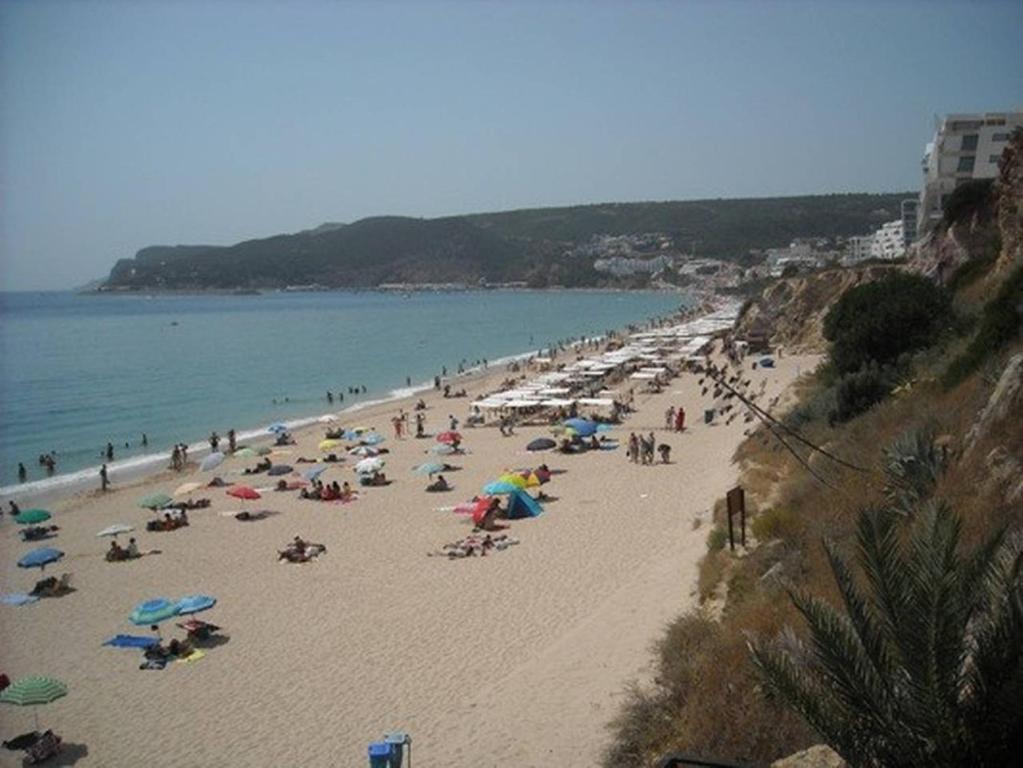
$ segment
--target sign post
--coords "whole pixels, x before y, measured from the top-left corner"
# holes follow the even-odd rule
[[[730,548],[734,551],[733,515],[738,514],[740,518],[740,540],[743,547],[746,547],[746,513],[744,489],[739,485],[728,491],[726,496],[728,517],[729,537]]]

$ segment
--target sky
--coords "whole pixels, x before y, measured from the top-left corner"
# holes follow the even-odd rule
[[[919,185],[919,161],[937,113],[1023,108],[1023,3],[847,2],[396,2],[129,2],[0,0],[0,290],[67,289],[107,274],[115,261],[151,244],[222,244],[384,213],[427,217],[493,210],[600,202],[915,190]]]

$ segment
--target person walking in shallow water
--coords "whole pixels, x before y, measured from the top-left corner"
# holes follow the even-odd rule
[[[112,443],[108,442],[106,447],[105,454],[108,461],[112,461],[114,457],[114,449]]]
[[[107,465],[104,463],[101,467],[99,474],[101,482],[101,490],[105,492],[108,490],[109,485],[108,472]]]
[[[25,482],[27,479],[27,471],[23,463],[19,462],[18,467],[18,476],[19,482]]]

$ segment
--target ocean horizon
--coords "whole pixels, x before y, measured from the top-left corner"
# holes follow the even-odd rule
[[[0,292],[0,407],[0,494],[8,496],[30,489],[42,496],[58,488],[92,483],[108,441],[113,447],[112,479],[156,470],[174,443],[202,444],[213,429],[223,436],[232,427],[242,436],[258,434],[272,421],[303,423],[324,413],[403,396],[432,385],[433,377],[536,352],[567,340],[594,336],[672,312],[691,302],[685,294],[644,291],[534,291],[519,289],[400,293],[375,292],[279,292],[254,295],[211,294],[83,294],[72,292]],[[50,477],[37,458],[52,451],[57,459],[56,473]],[[18,483],[18,461],[26,466],[28,484]]]

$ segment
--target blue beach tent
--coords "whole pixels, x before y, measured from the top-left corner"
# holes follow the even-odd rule
[[[536,517],[542,514],[543,510],[540,504],[532,497],[527,493],[521,490],[517,490],[509,495],[507,518],[512,519],[517,519],[529,517]]]

